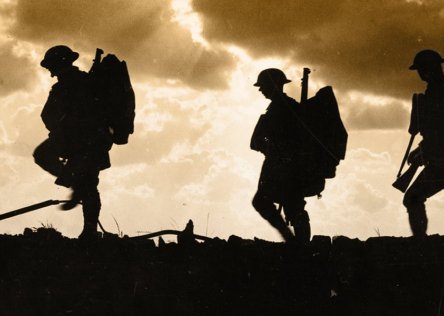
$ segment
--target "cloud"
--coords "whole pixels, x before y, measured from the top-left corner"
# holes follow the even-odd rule
[[[241,2],[234,0],[213,1],[207,0],[192,0],[193,7],[201,16],[203,23],[203,36],[211,42],[223,42],[240,46],[256,57],[275,56],[291,58],[300,65],[306,65],[317,69],[327,83],[344,90],[358,90],[408,99],[412,90],[420,88],[421,84],[416,75],[408,69],[415,53],[424,48],[433,48],[444,53],[444,44],[441,31],[444,27],[443,6],[440,0],[432,0],[419,2],[377,0],[369,2],[347,0],[331,1],[294,1],[290,0],[274,1],[266,1],[254,0]]]
[[[148,105],[143,103],[139,105],[135,127],[135,133],[130,136],[129,142],[121,152],[119,146],[115,146],[112,150],[113,156],[113,161],[117,164],[141,162],[153,165],[157,164],[163,159],[174,154],[176,152],[184,152],[193,153],[193,148],[204,135],[208,132],[211,127],[211,122],[207,120],[200,121],[196,119],[206,110],[206,105],[188,108],[183,108],[178,100],[156,98]]]
[[[316,234],[343,235],[365,239],[376,234],[376,230],[388,235],[404,235],[409,234],[406,213],[401,201],[403,196],[391,186],[393,179],[389,176],[396,174],[396,168],[389,152],[374,152],[364,148],[353,148],[348,150],[346,158],[337,169],[336,177],[327,181],[321,200],[313,199],[309,200],[307,207],[310,212],[312,229]]]
[[[356,181],[353,186],[350,199],[348,202],[349,205],[357,206],[366,212],[377,212],[383,210],[389,203],[387,197],[383,195],[383,193],[379,191],[369,184],[364,181]]]
[[[35,83],[37,79],[36,72],[37,67],[32,59],[31,53],[25,49],[22,49],[20,42],[14,39],[8,34],[8,30],[13,23],[14,19],[14,5],[10,2],[2,2],[0,5],[0,97],[4,97],[21,90],[25,90],[31,88]]]
[[[43,48],[47,48],[57,44],[66,44],[78,51],[93,54],[95,47],[101,47],[107,52],[115,53],[128,62],[131,73],[139,77],[153,76],[168,79],[177,79],[195,88],[226,88],[227,73],[234,65],[235,59],[228,53],[221,50],[207,48],[193,41],[190,32],[174,20],[175,16],[171,6],[171,1],[133,1],[129,2],[121,0],[106,1],[102,0],[98,1],[76,0],[70,1],[44,0],[37,2],[18,0],[16,8],[16,19],[10,30],[13,35],[20,39],[39,44]]]
[[[43,91],[43,84],[35,87],[27,92],[20,92],[12,93],[7,96],[0,98],[0,118],[0,149],[6,149],[11,154],[24,157],[32,157],[32,153],[35,147],[47,137],[47,131],[41,121],[40,113],[49,91]]]
[[[197,180],[190,182],[181,188],[176,195],[177,198],[187,201],[193,200],[211,204],[228,202],[241,192],[243,188],[256,184],[252,179],[248,177],[248,169],[252,169],[243,160],[225,151],[218,150],[207,154],[206,160],[210,161],[210,167],[199,175]],[[233,190],[234,186],[238,186],[239,189]]]
[[[36,83],[37,77],[35,72],[37,68],[29,57],[24,55],[20,55],[14,50],[15,42],[13,41],[6,41],[0,45],[0,97],[8,95],[19,90],[24,90],[29,89]]]
[[[0,163],[3,167],[2,168],[2,172],[0,178],[0,187],[2,187],[6,185],[16,179],[17,175],[17,167],[14,163],[14,157],[8,154],[4,151],[0,149]]]
[[[384,130],[391,129],[406,129],[409,122],[410,113],[403,103],[395,99],[385,99],[380,102],[375,102],[367,97],[360,95],[359,96],[351,97],[342,100],[346,105],[344,108],[344,120],[347,128],[351,130],[354,129],[363,130],[378,129]]]
[[[363,209],[368,210],[369,207],[375,210],[382,210],[387,203],[383,201],[386,197],[385,187],[390,187],[391,182],[387,180],[387,175],[395,167],[390,156],[387,152],[376,153],[364,148],[357,148],[348,150],[346,158],[341,164],[338,170],[336,178],[328,182],[332,187],[331,189],[336,190],[335,194],[341,202],[349,206],[355,206],[357,205]],[[342,187],[343,183],[347,183],[347,191]]]

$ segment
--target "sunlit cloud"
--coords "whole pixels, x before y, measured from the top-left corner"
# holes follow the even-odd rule
[[[393,1],[384,1],[380,0],[368,2],[352,1],[284,1],[274,2],[255,0],[240,3],[234,0],[213,1],[207,0],[192,0],[193,9],[198,12],[203,22],[203,36],[211,43],[222,43],[238,46],[246,50],[251,57],[258,58],[278,56],[292,59],[319,70],[323,80],[342,90],[358,90],[379,95],[388,95],[405,99],[409,98],[409,91],[419,88],[416,75],[407,69],[415,53],[424,48],[433,48],[443,52],[444,48],[441,38],[441,29],[444,22],[440,15],[443,8],[440,0],[434,0],[421,2]]]

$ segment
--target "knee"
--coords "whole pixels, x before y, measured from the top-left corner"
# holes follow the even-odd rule
[[[264,200],[262,196],[258,193],[257,192],[253,198],[252,203],[252,204],[254,208],[258,211],[261,209],[264,203]]]
[[[424,204],[425,200],[425,198],[410,191],[407,191],[404,196],[403,201],[403,205],[408,209],[415,208]]]
[[[33,157],[36,164],[41,165],[54,164],[52,163],[58,162],[59,157],[55,150],[52,147],[48,142],[44,142],[35,148],[35,149],[33,153]]]
[[[293,226],[297,226],[304,225],[310,222],[309,216],[307,211],[303,210],[303,211],[295,213],[292,214],[288,216],[286,215],[287,218]]]
[[[34,150],[33,155],[34,161],[38,164],[40,164],[41,161],[43,161],[45,156],[43,152],[45,151],[42,148],[42,146],[39,146]]]
[[[277,212],[273,202],[263,195],[258,192],[254,197],[252,201],[252,204],[255,209],[263,218],[267,219],[271,217]]]

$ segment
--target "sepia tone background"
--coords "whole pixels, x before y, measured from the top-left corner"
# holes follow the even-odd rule
[[[33,149],[48,136],[39,115],[54,79],[39,64],[46,50],[53,45],[65,44],[81,54],[75,64],[85,71],[89,70],[97,46],[127,61],[137,99],[135,132],[127,146],[114,146],[111,152],[112,167],[101,174],[100,188],[103,205],[100,220],[107,230],[132,235],[166,229],[182,229],[189,219],[193,219],[196,233],[221,238],[234,234],[247,238],[256,237],[280,241],[279,235],[252,209],[251,200],[255,191],[263,157],[249,149],[249,139],[258,117],[269,104],[253,85],[259,72],[268,67],[281,68],[293,82],[286,86],[286,93],[299,100],[302,67],[312,68],[309,96],[325,85],[333,85],[349,136],[348,153],[337,171],[337,177],[328,181],[321,199],[309,198],[307,208],[310,214],[313,234],[344,235],[363,239],[378,235],[406,236],[410,233],[401,193],[391,187],[409,138],[407,131],[411,94],[424,89],[424,83],[408,68],[416,52],[427,47],[443,52],[444,4],[438,0],[359,1],[227,0],[132,0],[93,1],[81,0],[0,0],[0,213],[49,199],[63,199],[69,196],[69,190],[53,184],[54,179],[33,163]],[[0,233],[20,234],[25,227],[53,226],[67,236],[76,237],[82,229],[82,215],[79,207],[67,213],[51,207],[0,222]],[[438,194],[428,201],[429,233],[444,233],[444,195]]]

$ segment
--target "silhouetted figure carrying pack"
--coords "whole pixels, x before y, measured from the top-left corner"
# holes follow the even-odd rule
[[[56,76],[58,80],[53,86],[41,114],[42,119],[49,132],[48,138],[35,149],[34,154],[35,162],[45,170],[57,178],[55,183],[72,189],[71,200],[62,205],[62,209],[67,210],[74,208],[77,204],[82,203],[84,222],[83,230],[79,237],[88,239],[97,237],[97,226],[101,204],[98,190],[99,176],[100,171],[110,167],[109,151],[113,143],[126,143],[129,134],[133,132],[134,106],[134,96],[124,62],[112,60],[108,64],[104,62],[100,61],[101,49],[97,52],[95,62],[89,74],[72,65],[79,55],[66,46],[60,45],[49,49],[41,62],[41,66],[49,70],[52,76]],[[120,110],[121,120],[115,117],[120,101]]]
[[[428,220],[426,215],[425,202],[428,198],[436,194],[444,188],[444,75],[441,65],[444,61],[440,54],[432,50],[423,50],[416,54],[413,63],[409,69],[417,71],[420,78],[428,84],[424,94],[414,94],[409,131],[411,138],[405,159],[411,165],[408,171],[402,175],[398,174],[398,179],[393,185],[403,192],[407,189],[403,201],[408,213],[410,226],[413,235],[419,237],[426,236]],[[414,137],[418,132],[423,137],[417,148],[409,153]],[[425,167],[410,187],[406,189],[419,166]]]
[[[347,139],[347,134],[340,118],[337,104],[331,87],[325,87],[318,92],[315,97],[307,100],[308,68],[304,70],[301,104],[287,96],[283,91],[283,85],[290,82],[281,70],[272,68],[261,71],[255,84],[267,99],[272,100],[266,111],[260,118],[253,133],[250,148],[264,154],[265,158],[262,168],[257,191],[253,199],[253,206],[273,227],[277,229],[286,241],[309,242],[311,235],[309,216],[305,208],[305,197],[320,195],[324,188],[326,178],[333,178],[339,161],[344,158]],[[279,214],[283,207],[285,219]],[[293,226],[294,230],[293,234],[287,224]],[[275,204],[279,204],[278,209]]]

